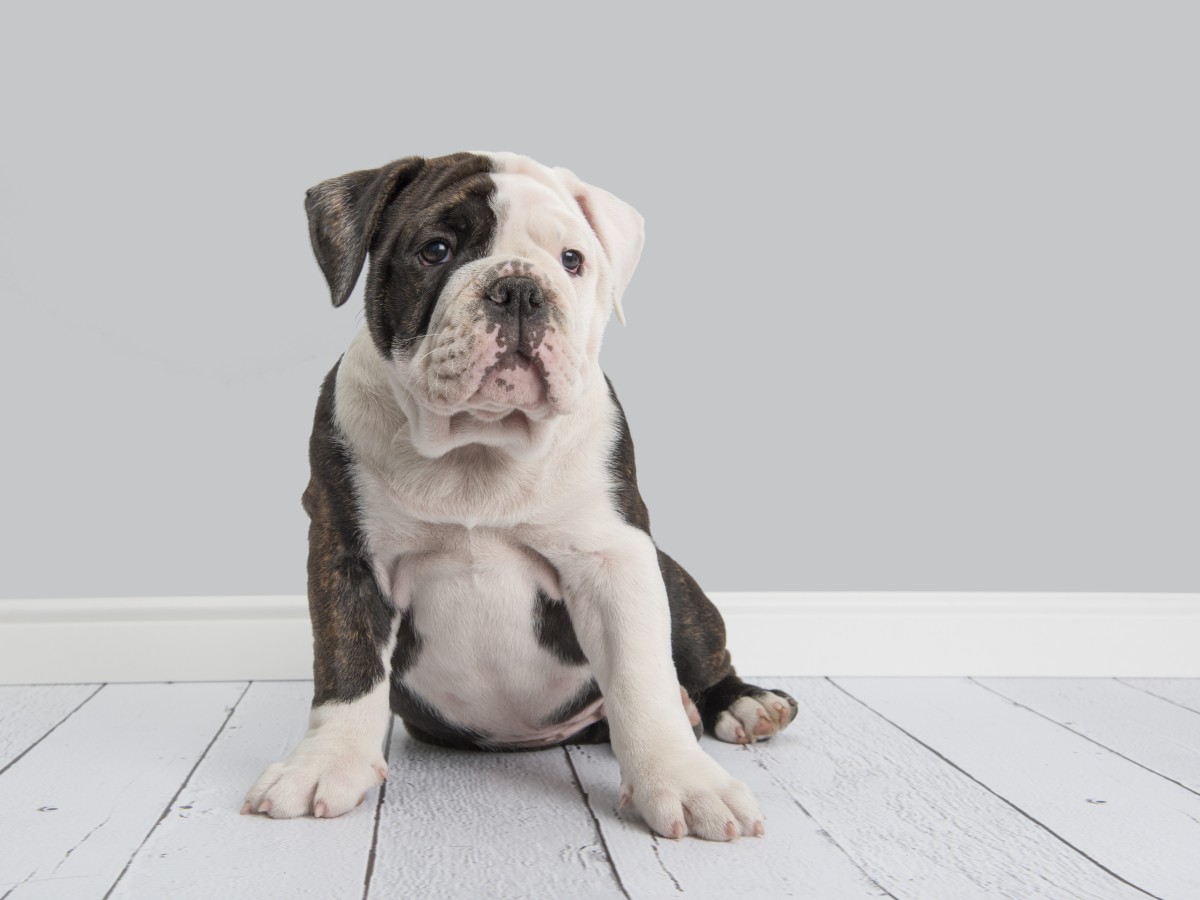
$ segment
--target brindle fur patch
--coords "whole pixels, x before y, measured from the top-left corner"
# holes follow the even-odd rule
[[[381,167],[331,179],[309,190],[306,202],[314,251],[330,285],[335,305],[343,303],[352,291],[369,251],[370,265],[365,293],[366,318],[374,343],[383,357],[409,349],[427,330],[439,295],[452,274],[464,265],[487,256],[495,238],[497,222],[489,201],[495,190],[491,159],[476,154],[459,153],[431,159],[409,157]],[[416,254],[432,240],[445,240],[452,249],[452,259],[444,264],[425,265]]]
[[[367,321],[375,344],[386,357],[398,347],[406,349],[427,333],[438,300],[449,278],[461,267],[488,255],[496,237],[497,219],[489,201],[496,189],[489,159],[468,152],[425,160],[422,170],[387,207],[371,249],[371,264],[365,295]],[[452,260],[438,265],[424,265],[417,254],[424,245],[436,239],[448,241],[453,251]]]
[[[340,360],[326,377],[321,390],[310,441],[311,478],[302,500],[310,519],[308,567],[308,597],[314,637],[314,707],[330,701],[351,701],[365,694],[385,676],[381,655],[388,640],[394,608],[379,588],[358,527],[359,513],[352,487],[352,457],[344,445],[334,419],[334,387]]]
[[[379,168],[354,172],[328,180],[310,189],[306,194],[305,204],[314,254],[330,287],[333,306],[340,306],[346,301],[359,277],[369,246],[385,207],[393,194],[411,181],[421,169],[423,162],[419,157],[408,157]]]

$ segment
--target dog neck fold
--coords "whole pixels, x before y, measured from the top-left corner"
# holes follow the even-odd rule
[[[400,378],[389,378],[392,392],[407,421],[396,440],[407,439],[422,457],[438,458],[457,448],[475,444],[501,449],[520,460],[538,459],[549,450],[557,423],[555,415],[538,420],[518,409],[503,415],[466,411],[443,414],[422,405]]]

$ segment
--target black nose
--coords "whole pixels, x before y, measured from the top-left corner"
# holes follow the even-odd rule
[[[526,276],[507,276],[496,279],[485,291],[487,298],[499,307],[509,307],[508,312],[519,316],[528,315],[539,309],[544,304],[544,297],[540,285],[533,279]]]

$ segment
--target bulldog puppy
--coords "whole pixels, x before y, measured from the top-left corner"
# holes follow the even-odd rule
[[[603,331],[633,274],[643,243],[643,219],[631,206],[571,174],[514,154],[461,153],[437,158],[411,157],[323,182],[306,194],[311,240],[336,307],[346,302],[369,255],[365,326],[323,383],[310,442],[311,479],[302,501],[310,517],[308,591],[314,635],[315,695],[307,734],[286,760],[270,765],[248,794],[243,811],[279,817],[343,815],[387,775],[381,748],[393,711],[417,739],[456,748],[514,750],[610,740],[622,772],[621,794],[659,835],[724,840],[763,833],[762,816],[753,795],[698,747],[699,724],[723,741],[747,743],[772,736],[792,722],[798,708],[791,696],[744,683],[732,668],[721,617],[694,580],[654,543],[637,483],[632,442],[621,407],[598,362]]]

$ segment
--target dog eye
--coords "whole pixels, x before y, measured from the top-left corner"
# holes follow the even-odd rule
[[[583,262],[583,255],[578,251],[570,249],[563,251],[560,258],[563,267],[572,274],[578,274]]]
[[[422,262],[431,265],[437,265],[448,261],[452,256],[452,252],[448,243],[440,239],[436,239],[428,243],[421,248],[418,254]]]

